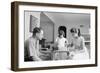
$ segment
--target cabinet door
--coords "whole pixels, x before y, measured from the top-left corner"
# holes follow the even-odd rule
[[[46,42],[50,42],[48,43],[54,42],[54,24],[52,20],[46,15],[44,15],[46,14],[42,12],[40,15],[40,28],[41,26],[44,32],[44,37],[46,40]]]

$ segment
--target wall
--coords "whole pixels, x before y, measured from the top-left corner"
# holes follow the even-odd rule
[[[45,16],[45,12],[41,12],[40,17],[40,27],[43,29],[44,33],[44,37],[46,40],[46,42],[54,42],[54,25],[55,25],[53,21],[51,21],[51,20],[46,14]]]
[[[59,26],[65,26],[67,29],[67,33],[66,31],[67,38],[70,43],[71,39],[70,29],[74,27],[79,28],[80,28],[81,34],[89,34],[90,18],[90,15],[88,14],[83,14],[77,13],[79,14],[73,13],[57,13],[45,12],[46,15],[53,21],[55,26],[54,27],[54,39],[56,39],[58,35],[58,30]],[[81,24],[83,27],[80,27]]]
[[[30,24],[30,15],[32,15],[38,19],[38,23],[37,21],[38,26],[42,26],[41,27],[46,29],[42,29],[44,30],[44,36],[47,40],[51,41],[52,39],[53,38],[55,39],[53,40],[55,41],[58,35],[58,30],[59,26],[65,26],[67,30],[66,35],[69,42],[70,42],[71,38],[70,29],[74,27],[79,28],[80,28],[81,32],[81,34],[87,33],[88,34],[89,34],[89,30],[90,20],[90,15],[88,14],[81,14],[77,13],[79,14],[73,13],[61,13],[47,12],[42,13],[38,12],[32,12],[34,11],[30,12],[26,11],[28,12],[25,12],[25,31],[24,29],[25,33],[25,40],[29,38],[29,37],[33,34],[29,32]],[[80,25],[83,25],[83,27],[80,27]],[[48,24],[49,26],[44,26]],[[54,32],[54,37],[53,36],[53,32]],[[54,27],[54,31],[53,30],[53,26]],[[51,25],[49,25],[50,23]],[[51,26],[51,28],[49,27]]]
[[[11,4],[10,6],[11,1],[15,1],[13,0],[0,0],[0,10],[1,8],[0,13],[0,73],[14,73],[14,72],[10,70],[11,54],[11,13],[10,9],[12,8],[10,8]],[[98,65],[99,63],[98,67],[92,67],[82,68],[78,68],[62,69],[48,70],[32,71],[25,71],[20,73],[100,73],[100,57],[98,57]],[[21,1],[25,1],[38,2],[42,2],[55,3],[70,4],[85,5],[98,5],[99,8],[98,13],[100,13],[100,0],[19,0]],[[98,19],[98,28],[100,27],[100,22]],[[100,45],[98,45],[98,52],[100,52]],[[99,20],[100,18],[100,14],[98,14],[98,18]],[[100,38],[98,38],[98,43],[100,43]],[[98,33],[98,37],[100,37],[100,33]],[[98,53],[98,56],[100,56],[100,53]],[[97,30],[100,31],[100,29]],[[19,73],[21,72],[16,72]]]
[[[25,11],[25,19],[24,23],[25,21],[24,27],[25,25],[25,31],[24,29],[25,33],[24,31],[25,35],[25,40],[27,40],[32,34],[30,31],[30,15],[31,15],[37,18],[38,19],[37,24],[37,26],[40,26],[40,12],[27,11]]]
[[[48,18],[49,17],[44,14],[44,13],[32,11],[25,11],[25,12],[24,16],[25,15],[24,19],[25,17],[24,23],[24,27],[25,27],[24,31],[25,39],[26,41],[31,35],[32,37],[32,32],[30,32],[30,27],[33,28],[31,27],[32,25],[30,25],[32,22],[33,24],[34,27],[35,26],[40,27],[41,26],[44,31],[44,35],[45,39],[47,39],[49,41],[54,41],[53,37],[54,39],[53,35],[54,37],[53,31],[54,33],[53,29],[54,31],[54,23]],[[36,24],[38,25],[36,25],[34,24],[34,19],[32,19],[33,18],[36,18],[37,20]],[[30,15],[32,15],[32,17],[31,20],[32,20],[31,23],[30,22]],[[49,26],[44,26],[47,25]],[[48,27],[49,27],[49,28],[48,29]],[[50,29],[50,27],[51,27],[51,28]],[[32,28],[32,30],[33,30],[33,29]],[[49,35],[49,36],[48,37],[48,35]]]

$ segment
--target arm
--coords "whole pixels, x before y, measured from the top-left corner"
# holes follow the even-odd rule
[[[58,38],[57,36],[55,43],[55,47],[58,47]]]
[[[68,40],[66,39],[65,43],[65,47],[69,46],[68,45]]]
[[[33,60],[37,61],[41,61],[41,60],[37,54],[36,47],[35,49],[35,45],[30,39],[29,44],[29,49],[30,55],[33,59]]]
[[[71,43],[69,45],[68,43],[69,51],[75,51],[75,47],[73,43],[73,39],[71,39]]]
[[[81,38],[81,42],[80,49],[84,50],[83,49],[85,48],[85,42],[83,37]]]
[[[82,36],[81,39],[80,48],[79,46],[80,50],[80,52],[82,52],[86,51],[84,38]]]
[[[83,52],[85,51],[86,53],[87,49],[85,45],[85,41],[83,37],[82,38],[80,48],[82,53]]]

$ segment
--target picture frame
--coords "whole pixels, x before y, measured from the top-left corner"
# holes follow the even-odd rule
[[[97,24],[97,6],[90,6],[80,5],[62,4],[44,3],[26,2],[15,1],[11,3],[11,70],[16,71],[20,71],[37,70],[43,70],[52,69],[69,68],[73,68],[88,67],[92,67],[97,66],[97,43]],[[90,15],[89,16],[87,23],[90,23],[89,27],[82,25],[85,23],[79,25],[80,28],[85,29],[86,27],[89,29],[91,29],[90,35],[87,34],[83,34],[81,35],[85,37],[84,38],[88,40],[84,41],[87,43],[85,44],[91,44],[90,46],[91,50],[90,50],[91,52],[90,57],[91,55],[91,59],[87,60],[77,60],[73,61],[67,60],[69,61],[64,60],[58,61],[41,61],[29,63],[27,62],[24,63],[24,59],[21,58],[24,58],[24,48],[23,46],[25,45],[24,42],[28,34],[25,33],[27,33],[26,30],[28,26],[26,25],[30,24],[30,26],[31,26],[29,31],[32,32],[34,31],[30,30],[34,28],[33,24],[49,24],[49,23],[55,25],[53,26],[47,25],[51,28],[50,29],[45,27],[45,25],[43,27],[45,31],[45,28],[47,32],[47,29],[52,33],[48,33],[50,34],[51,34],[50,37],[47,36],[46,40],[47,39],[48,39],[47,43],[48,45],[48,41],[52,39],[50,38],[51,36],[53,38],[51,42],[52,43],[56,42],[55,41],[55,32],[51,30],[55,30],[56,28],[55,23],[51,22],[54,20],[49,20],[49,16],[45,16],[47,13],[50,14],[50,11],[52,15],[55,14],[58,16],[59,15],[60,18],[62,18],[59,14],[63,13],[62,14],[62,16],[64,12],[67,17],[67,13],[72,16],[71,13],[74,14],[78,15],[77,16],[77,18],[79,14],[83,13],[84,18],[85,16],[84,14]],[[41,12],[41,17],[38,17],[42,19],[38,22],[34,20],[36,19],[36,20],[38,19],[34,17],[34,13],[36,16],[38,12]],[[27,18],[29,18],[27,14],[33,14],[33,17],[32,16],[30,17],[31,19],[33,18],[34,19],[29,21],[31,22],[28,22]],[[42,21],[46,21],[45,23],[40,21],[43,19],[45,19]],[[67,39],[67,35],[70,35],[66,33],[66,37]],[[56,19],[59,19],[59,18],[57,18],[55,15]],[[49,34],[47,33],[45,34],[47,35]],[[91,36],[91,34],[92,34],[94,35]],[[33,13],[30,12],[33,11]],[[76,18],[75,16],[74,20]],[[70,21],[73,22],[75,21]],[[59,13],[60,11],[61,13]],[[87,15],[86,17],[88,17]],[[64,24],[63,22],[62,24]],[[90,39],[92,40],[89,40]]]

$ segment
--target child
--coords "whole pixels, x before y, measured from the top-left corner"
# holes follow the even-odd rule
[[[72,58],[76,60],[77,59],[89,59],[89,57],[87,49],[85,46],[84,39],[81,35],[80,33],[80,29],[74,28],[73,27],[70,31],[72,35],[72,40],[71,45],[73,49],[71,49],[74,53],[74,57]]]
[[[68,41],[67,40],[64,36],[65,35],[63,30],[60,30],[59,32],[59,36],[57,38],[55,43],[58,49],[57,48],[57,52],[56,50],[53,57],[54,60],[65,60],[67,57],[67,45]]]

